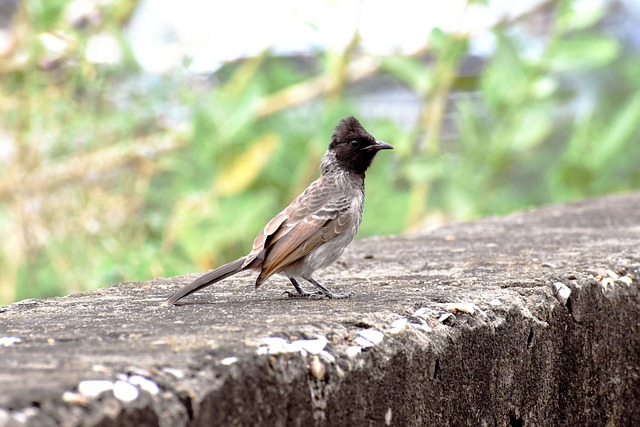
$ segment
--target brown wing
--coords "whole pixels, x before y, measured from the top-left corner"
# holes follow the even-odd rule
[[[253,249],[245,261],[247,265],[257,259],[261,259],[262,269],[256,283],[257,287],[270,276],[280,271],[290,264],[305,256],[325,242],[329,241],[346,229],[351,222],[351,202],[347,196],[336,197],[320,178],[309,186],[296,200],[283,211],[271,220],[254,241]]]
[[[242,266],[245,267],[253,262],[258,258],[263,258],[259,261],[263,261],[265,254],[265,248],[269,247],[274,234],[276,233],[283,223],[287,220],[289,216],[286,209],[273,218],[256,237],[253,244],[252,251],[247,256]]]
[[[300,223],[294,227],[272,246],[263,264],[263,267],[256,284],[258,285],[268,278],[268,277],[307,255],[324,243],[330,241],[345,230],[351,223],[352,216],[347,214],[339,215],[334,219],[330,219],[322,222],[306,223]]]

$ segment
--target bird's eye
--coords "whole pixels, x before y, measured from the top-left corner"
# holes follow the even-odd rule
[[[360,141],[356,140],[352,140],[350,143],[352,148],[359,148],[360,146]]]

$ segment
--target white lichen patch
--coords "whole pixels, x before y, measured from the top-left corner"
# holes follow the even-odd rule
[[[570,288],[563,283],[561,282],[555,282],[554,285],[556,292],[556,296],[559,301],[564,305],[566,305],[569,298],[572,292]]]
[[[359,337],[356,338],[356,343],[358,338],[363,338],[371,344],[369,346],[373,346],[378,344],[383,341],[384,337],[384,333],[380,331],[373,329],[363,329],[358,332]],[[360,344],[364,347],[368,347],[365,345]]]
[[[391,323],[390,327],[387,329],[387,333],[393,334],[397,334],[405,330],[407,326],[408,322],[408,319],[403,317],[403,318],[398,319]]]
[[[22,341],[21,338],[13,336],[3,336],[5,337],[0,337],[0,347],[6,347],[11,346]]]
[[[305,354],[311,354],[316,355],[321,353],[327,345],[328,341],[326,337],[318,334],[316,339],[308,339],[296,340],[291,342],[279,337],[265,337],[260,342],[260,346],[257,350],[258,354],[269,354],[294,353],[299,352]]]
[[[132,375],[128,380],[128,382],[135,386],[136,386],[152,395],[156,395],[160,390],[158,385],[153,381],[143,376],[139,375]]]
[[[81,381],[78,385],[78,392],[81,394],[90,398],[96,398],[101,394],[108,391],[112,391],[114,386],[113,382],[109,380],[87,380]]]
[[[361,353],[362,349],[362,347],[360,346],[349,346],[348,348],[347,346],[346,352],[347,356],[351,358],[355,357]]]
[[[230,356],[225,358],[220,361],[221,364],[227,366],[231,365],[237,362],[238,360],[238,358],[234,356]]]
[[[123,402],[129,402],[133,401],[137,399],[139,395],[139,391],[134,385],[127,381],[119,380],[114,383],[113,387],[113,391],[114,397]]]

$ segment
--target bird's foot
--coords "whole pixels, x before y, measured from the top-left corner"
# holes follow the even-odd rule
[[[305,291],[300,292],[284,291],[282,295],[294,299],[308,299],[317,300],[326,298],[329,299],[344,299],[349,298],[355,294],[352,291],[347,294],[336,293],[331,291],[326,292],[319,290],[311,292]]]
[[[309,292],[307,291],[298,291],[294,292],[290,291],[284,291],[282,295],[294,299],[322,299],[326,296],[320,291]]]
[[[350,293],[344,294],[336,293],[318,283],[315,279],[311,278],[306,278],[306,280],[318,288],[318,292],[320,292],[325,297],[331,299],[344,299],[349,298],[353,295],[353,292],[348,292]]]
[[[281,296],[285,296],[289,298],[298,299],[342,299],[351,298],[354,294],[352,291],[347,294],[340,294],[336,292],[330,291],[326,292],[317,290],[312,292],[304,291],[300,292],[284,291]]]
[[[316,291],[310,292],[305,290],[300,286],[295,278],[289,278],[296,292],[286,291],[282,295],[286,295],[290,298],[322,299],[326,298],[329,299],[345,299],[355,295],[351,292],[344,294],[336,293],[325,287],[320,284],[312,278],[306,278],[306,280],[318,288]]]

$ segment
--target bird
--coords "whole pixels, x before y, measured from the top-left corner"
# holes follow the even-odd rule
[[[170,308],[180,299],[198,290],[245,270],[254,270],[258,272],[255,284],[256,289],[274,274],[284,275],[293,285],[295,292],[284,292],[291,297],[340,299],[350,297],[352,293],[344,294],[336,293],[317,282],[313,276],[315,272],[328,266],[337,260],[354,238],[362,222],[365,191],[365,173],[380,150],[394,149],[392,145],[374,138],[355,117],[349,116],[339,121],[331,137],[329,146],[321,161],[319,178],[310,184],[293,202],[269,221],[255,239],[249,254],[202,275],[189,284],[179,289],[161,304]],[[312,292],[304,290],[300,285],[301,278],[314,285],[316,290]]]

